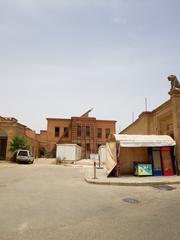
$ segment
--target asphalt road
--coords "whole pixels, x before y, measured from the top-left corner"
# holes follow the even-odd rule
[[[162,239],[173,240],[180,240],[180,186],[172,186],[176,189],[161,189],[150,187],[136,187],[104,186],[88,184],[83,180],[84,168],[82,167],[77,168],[65,167],[54,165],[20,165],[9,167],[0,168],[0,240],[68,240],[72,239],[75,240],[122,240],[158,240]]]

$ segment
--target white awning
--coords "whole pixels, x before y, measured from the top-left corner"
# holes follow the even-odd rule
[[[120,146],[123,147],[156,147],[171,146],[175,146],[176,144],[176,143],[170,136],[166,135],[137,135],[119,134],[114,134],[115,140],[120,143]]]

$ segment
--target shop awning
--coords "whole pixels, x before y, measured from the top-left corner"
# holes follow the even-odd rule
[[[119,142],[121,147],[156,147],[171,146],[175,146],[176,144],[176,143],[170,136],[166,135],[138,135],[120,134],[114,134],[114,135],[116,142]]]

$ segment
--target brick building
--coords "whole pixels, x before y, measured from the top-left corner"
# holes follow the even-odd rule
[[[73,117],[69,119],[57,118],[47,118],[47,130],[41,130],[39,134],[20,123],[14,118],[10,118],[0,117],[0,160],[5,159],[10,160],[12,156],[11,152],[9,151],[10,143],[15,136],[24,136],[28,140],[28,144],[32,152],[35,157],[55,157],[56,143],[76,143],[82,147],[82,158],[89,158],[90,153],[97,153],[98,148],[101,144],[105,144],[106,140],[110,133],[115,133],[115,127],[116,121],[104,120],[98,120],[93,117],[89,117],[89,112],[88,112],[80,117]]]
[[[150,112],[144,112],[140,114],[138,119],[121,132],[123,134],[145,134],[150,135],[154,134],[161,135],[170,135],[176,142],[176,157],[179,163],[179,168],[180,166],[180,89],[175,88],[170,90],[169,95],[170,95],[170,99],[161,105],[157,108]]]
[[[47,131],[42,131],[36,136],[40,144],[40,155],[49,157],[55,155],[55,147],[57,143],[72,143],[77,144],[82,147],[82,158],[89,158],[90,153],[97,153],[99,145],[105,144],[108,137],[110,133],[115,133],[116,121],[112,120],[98,120],[94,117],[89,117],[88,113],[80,117],[71,117],[70,119],[56,118],[47,118]]]

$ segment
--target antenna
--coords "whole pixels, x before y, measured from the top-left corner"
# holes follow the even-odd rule
[[[121,124],[119,123],[116,129],[118,133],[120,133],[122,128],[121,129]]]
[[[92,108],[86,112],[82,115],[81,116],[81,117],[85,117],[87,115],[91,112],[92,112],[93,108]]]
[[[134,112],[132,112],[132,124],[134,121]]]
[[[148,102],[147,104],[147,98],[145,96],[145,110],[147,113],[148,105],[147,106]]]

